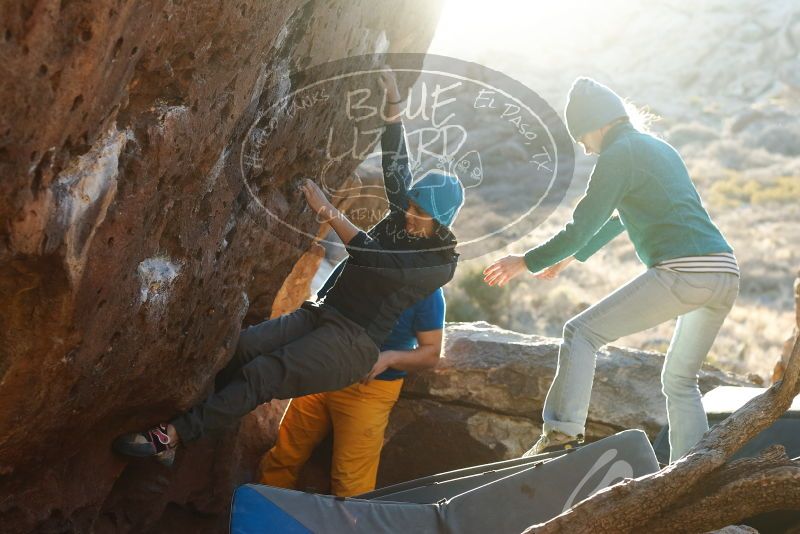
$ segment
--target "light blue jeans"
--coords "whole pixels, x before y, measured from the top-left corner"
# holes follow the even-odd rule
[[[566,323],[559,352],[556,375],[545,400],[543,414],[545,433],[555,430],[573,436],[584,433],[595,369],[595,354],[602,346],[621,337],[645,330],[678,316],[676,329],[667,352],[661,376],[662,390],[666,398],[671,451],[670,462],[680,458],[708,431],[708,422],[702,405],[698,382],[700,368],[738,294],[740,277],[725,273],[680,273],[660,268],[651,268]]]

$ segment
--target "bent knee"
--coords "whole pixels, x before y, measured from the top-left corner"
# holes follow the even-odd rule
[[[567,341],[572,339],[576,333],[582,333],[585,328],[584,323],[580,316],[576,316],[571,318],[565,323],[562,334],[564,340]]]
[[[571,344],[577,338],[587,341],[594,349],[598,349],[612,340],[596,330],[589,319],[581,315],[577,315],[566,322],[563,331],[563,339],[566,344]]]
[[[668,397],[689,396],[699,395],[699,391],[698,380],[696,376],[685,376],[674,372],[664,371],[661,376],[662,393]]]
[[[249,355],[257,351],[257,339],[258,337],[255,328],[251,326],[241,330],[237,340],[236,347],[234,354],[234,358],[246,355]]]

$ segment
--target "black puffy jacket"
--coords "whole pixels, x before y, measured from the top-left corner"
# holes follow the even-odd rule
[[[390,210],[389,214],[367,232],[360,232],[346,246],[349,256],[333,274],[319,293],[323,298],[324,305],[329,305],[364,328],[371,339],[380,347],[403,311],[451,280],[457,267],[456,238],[448,228],[440,226],[434,236],[427,238],[410,237],[405,228],[405,211],[408,206],[407,192],[411,181],[402,123],[387,124],[381,140],[384,182]]]

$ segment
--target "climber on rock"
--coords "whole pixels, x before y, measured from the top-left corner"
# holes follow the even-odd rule
[[[315,448],[329,433],[333,432],[333,448],[330,476],[332,494],[343,498],[374,490],[385,432],[390,413],[399,396],[406,372],[434,367],[438,362],[442,348],[445,308],[444,292],[440,288],[404,311],[390,334],[382,344],[380,356],[367,377],[360,382],[338,391],[320,393],[292,399],[280,424],[278,438],[273,448],[264,455],[260,467],[262,484],[294,489],[301,469]],[[318,298],[323,298],[340,272],[341,264],[332,274],[318,293]]]
[[[376,365],[381,347],[403,311],[443,286],[453,277],[457,265],[456,238],[450,228],[464,201],[464,189],[457,177],[430,171],[412,185],[399,106],[401,99],[394,74],[387,70],[380,77],[386,100],[386,125],[381,139],[385,190],[391,211],[368,232],[362,231],[337,210],[313,181],[307,180],[301,185],[308,204],[322,222],[330,224],[345,246],[348,254],[341,271],[322,301],[304,303],[298,310],[248,328],[241,332],[233,358],[216,376],[214,393],[188,411],[150,430],[122,435],[115,440],[114,447],[120,453],[132,456],[154,456],[163,463],[171,464],[177,444],[193,441],[207,433],[226,429],[259,405],[274,398],[285,399],[344,388],[365,378]]]
[[[739,270],[731,247],[710,218],[679,154],[671,145],[633,126],[628,108],[614,91],[588,78],[580,78],[572,85],[565,113],[570,134],[588,153],[600,154],[585,193],[573,211],[572,221],[551,239],[521,255],[511,255],[498,260],[484,271],[486,283],[501,286],[527,269],[540,279],[552,279],[575,259],[584,261],[625,229],[647,271],[565,323],[555,377],[543,406],[543,433],[527,455],[573,446],[583,438],[595,368],[595,353],[605,344],[678,317],[675,333],[666,355],[661,378],[667,407],[672,462],[683,455],[709,430],[697,382],[699,370],[738,294]]]

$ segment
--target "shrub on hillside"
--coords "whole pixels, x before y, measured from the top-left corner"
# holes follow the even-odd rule
[[[491,287],[484,283],[482,271],[478,269],[472,269],[456,280],[453,287],[447,287],[447,321],[454,322],[486,321],[499,326],[508,327],[510,294],[508,286],[502,287]]]
[[[715,181],[710,188],[711,201],[717,205],[726,206],[736,206],[744,204],[762,205],[774,203],[780,204],[800,202],[800,176],[782,176],[767,180],[761,181],[753,179],[747,179],[734,172],[730,172],[725,178]]]

